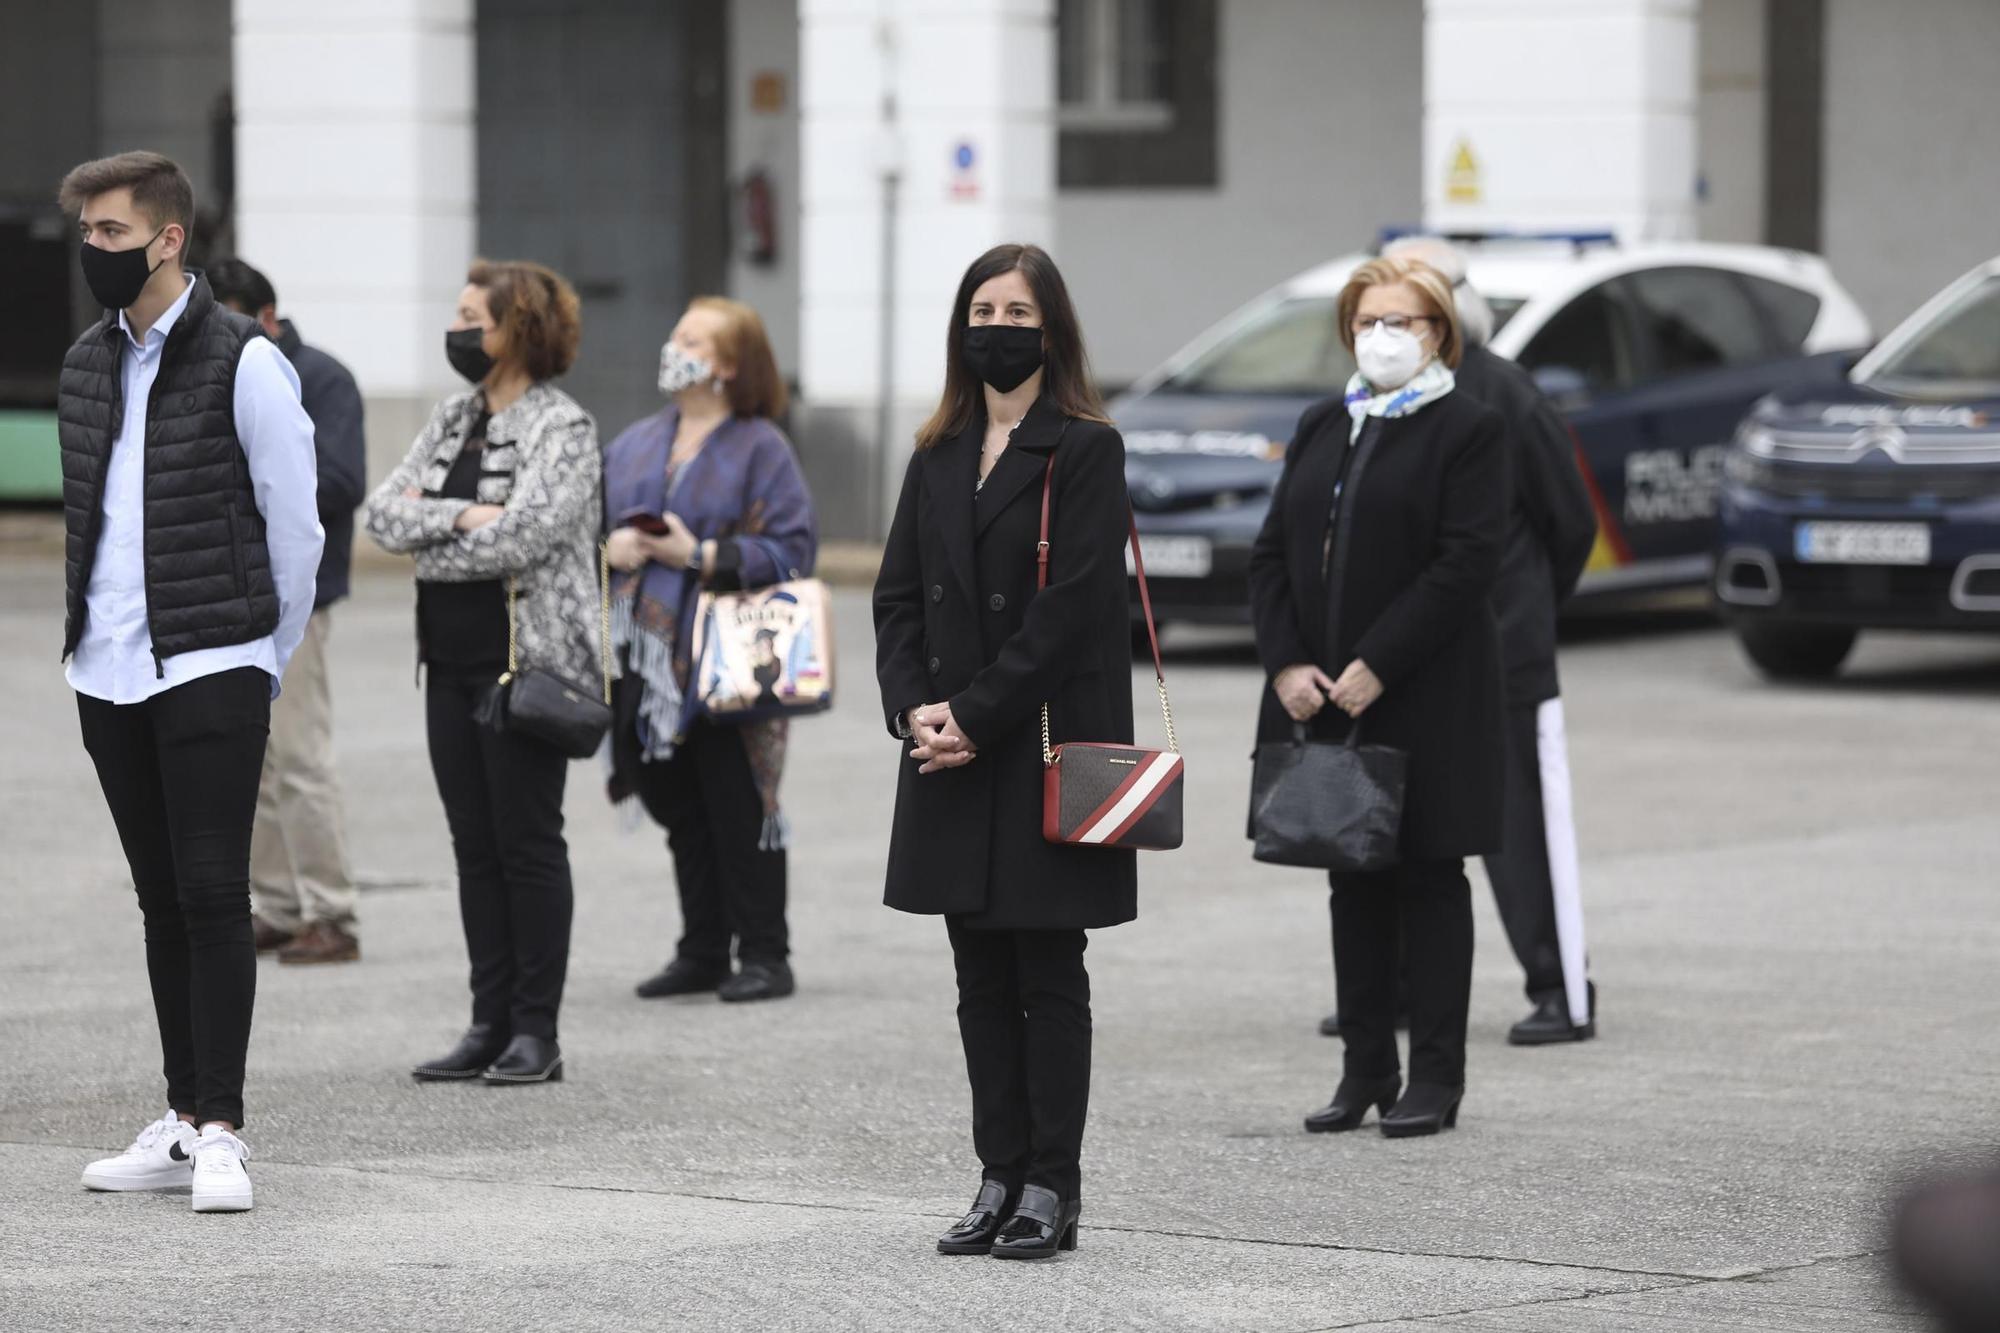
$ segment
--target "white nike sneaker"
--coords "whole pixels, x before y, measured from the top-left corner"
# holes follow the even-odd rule
[[[88,1190],[115,1192],[189,1188],[194,1174],[193,1150],[198,1138],[195,1128],[170,1109],[165,1116],[142,1130],[132,1145],[120,1155],[92,1162],[82,1173],[82,1183]]]
[[[193,1148],[194,1160],[192,1208],[196,1212],[218,1212],[249,1211],[252,1206],[252,1185],[243,1164],[249,1158],[249,1149],[237,1136],[212,1122],[203,1128]]]

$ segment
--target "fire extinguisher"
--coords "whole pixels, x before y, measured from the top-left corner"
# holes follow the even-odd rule
[[[766,266],[773,264],[777,257],[776,211],[773,199],[773,186],[767,172],[761,168],[753,168],[741,185],[743,217],[746,241],[746,257],[751,263]]]

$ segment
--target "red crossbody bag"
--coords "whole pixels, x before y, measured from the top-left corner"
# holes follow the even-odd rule
[[[1044,767],[1043,834],[1048,842],[1132,850],[1169,850],[1182,846],[1184,767],[1175,732],[1135,521],[1128,510],[1129,537],[1169,748],[1162,751],[1122,743],[1075,741],[1052,747],[1048,704],[1041,706],[1041,732]],[[1050,524],[1053,464],[1051,460],[1042,490],[1037,566],[1037,591],[1047,586],[1050,555]]]

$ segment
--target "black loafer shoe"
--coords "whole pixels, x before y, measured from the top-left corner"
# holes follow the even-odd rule
[[[994,1239],[1010,1210],[1012,1201],[1006,1188],[998,1181],[986,1180],[982,1184],[971,1208],[963,1219],[938,1239],[936,1248],[941,1255],[985,1255],[991,1252]]]
[[[1593,983],[1589,991],[1590,1018],[1580,1026],[1572,1022],[1566,995],[1560,992],[1538,998],[1532,1013],[1509,1029],[1507,1041],[1511,1046],[1530,1046],[1582,1041],[1595,1037],[1595,988]]]
[[[490,1085],[532,1084],[561,1081],[563,1076],[563,1057],[555,1041],[523,1034],[513,1038],[504,1051],[480,1076]]]
[[[1303,1123],[1307,1132],[1318,1133],[1351,1131],[1361,1125],[1370,1106],[1376,1106],[1379,1115],[1386,1116],[1397,1101],[1401,1088],[1400,1074],[1379,1078],[1343,1077],[1330,1103],[1307,1117]]]
[[[1432,1135],[1454,1127],[1464,1092],[1462,1084],[1457,1086],[1412,1082],[1395,1105],[1379,1122],[1384,1137],[1404,1137]]]
[[[451,1081],[475,1079],[507,1048],[509,1035],[487,1024],[474,1024],[465,1033],[454,1048],[444,1056],[420,1063],[410,1071],[416,1081]]]
[[[1040,1186],[1026,1185],[1013,1213],[1001,1227],[991,1246],[991,1257],[998,1259],[1041,1259],[1054,1257],[1059,1251],[1076,1250],[1080,1200],[1062,1201],[1052,1191]]]
[[[1337,1009],[1323,1017],[1318,1026],[1318,1031],[1320,1035],[1328,1037],[1336,1037],[1340,1035],[1340,1016]]]
[[[634,992],[641,998],[660,998],[714,991],[729,976],[728,967],[702,963],[683,958],[675,958],[658,973],[637,985]]]
[[[745,1002],[780,998],[792,995],[796,985],[791,970],[786,963],[744,963],[736,975],[721,983],[716,989],[719,998],[726,1002]]]

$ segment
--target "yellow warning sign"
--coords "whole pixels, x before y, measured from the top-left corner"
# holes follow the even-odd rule
[[[1446,175],[1446,199],[1451,203],[1478,204],[1484,199],[1481,166],[1468,141],[1460,138],[1455,146]]]

